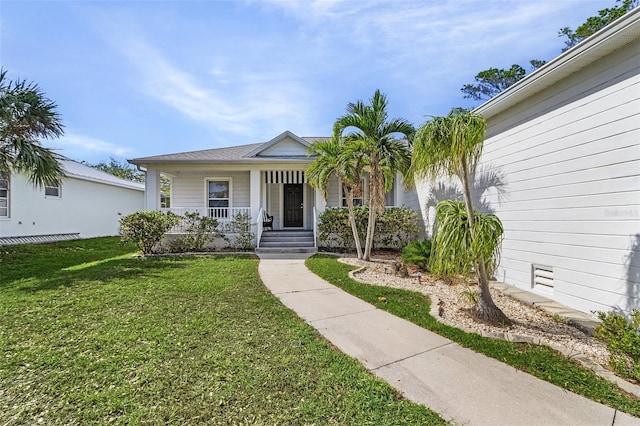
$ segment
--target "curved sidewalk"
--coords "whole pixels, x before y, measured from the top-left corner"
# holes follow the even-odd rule
[[[493,359],[464,348],[449,340],[377,308],[328,283],[309,271],[304,264],[307,254],[260,254],[259,273],[265,285],[285,304],[342,351],[363,363],[372,373],[386,381],[410,400],[427,406],[455,424],[474,425],[640,425],[640,420],[621,412],[555,386]]]

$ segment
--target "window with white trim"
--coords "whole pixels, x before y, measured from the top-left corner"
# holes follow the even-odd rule
[[[231,206],[231,179],[213,179],[207,181],[207,204],[209,211],[209,216],[217,218],[226,218],[230,217],[229,210]]]
[[[61,196],[61,185],[59,184],[54,186],[46,185],[45,188],[45,196],[50,197],[55,197],[60,198]]]
[[[363,178],[360,183],[360,187],[354,189],[353,196],[353,206],[362,206],[364,203],[364,194],[365,182]],[[346,192],[341,181],[340,183],[341,203],[342,207],[346,207],[347,205]]]
[[[0,218],[5,217],[5,218],[9,217],[9,175],[5,173],[0,173]]]

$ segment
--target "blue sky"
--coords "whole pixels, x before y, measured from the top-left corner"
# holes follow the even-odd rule
[[[22,78],[38,83],[47,96],[57,103],[65,125],[65,137],[44,143],[70,158],[95,162],[211,148],[266,141],[288,129],[301,136],[329,136],[333,123],[349,102],[369,99],[377,88],[388,96],[390,116],[405,118],[419,126],[430,115],[445,115],[452,107],[477,105],[463,98],[460,88],[480,71],[493,66],[507,68],[516,63],[526,66],[530,59],[552,59],[560,53],[564,41],[556,35],[560,27],[576,27],[599,10],[613,5],[615,0],[547,0],[331,1],[153,1],[56,1],[2,0],[0,7],[0,61],[11,79]]]

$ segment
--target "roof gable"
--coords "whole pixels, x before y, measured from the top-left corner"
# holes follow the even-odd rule
[[[310,144],[305,140],[301,138],[289,131],[286,131],[277,136],[270,141],[266,142],[247,154],[247,158],[256,157],[258,158],[307,157],[307,150]]]

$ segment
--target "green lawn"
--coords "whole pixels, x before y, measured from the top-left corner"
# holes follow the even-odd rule
[[[307,267],[315,273],[329,282],[381,309],[385,310],[450,339],[463,346],[506,363],[520,370],[527,372],[556,385],[640,418],[640,401],[636,398],[627,396],[621,389],[574,361],[564,357],[546,346],[512,343],[496,339],[485,338],[473,333],[467,333],[459,329],[442,324],[430,315],[430,302],[428,297],[420,293],[404,290],[359,283],[351,279],[348,274],[354,267],[340,263],[335,256],[325,255],[316,255],[306,260]]]
[[[347,424],[370,425],[443,424],[442,418],[425,408],[402,399],[393,389],[367,372],[358,362],[332,349],[328,343],[266,290],[257,276],[257,258],[247,256],[160,258],[132,258],[133,246],[123,246],[113,237],[45,245],[0,247],[0,424],[151,424]]]

